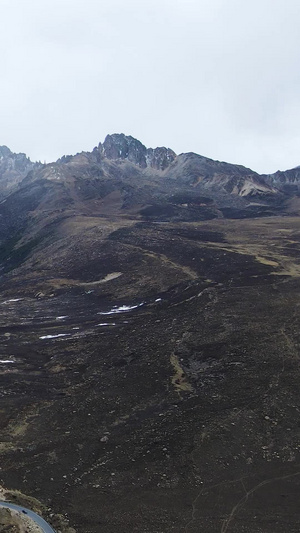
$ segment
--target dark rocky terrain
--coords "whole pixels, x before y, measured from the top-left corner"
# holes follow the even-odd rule
[[[15,500],[34,498],[35,505],[54,528],[63,532],[102,533],[182,533],[278,533],[299,531],[300,449],[298,416],[300,411],[299,364],[300,208],[296,194],[244,167],[213,161],[196,154],[177,154],[166,148],[147,149],[132,137],[112,135],[92,151],[61,158],[58,162],[34,168],[0,204],[0,306],[1,484],[10,490]]]

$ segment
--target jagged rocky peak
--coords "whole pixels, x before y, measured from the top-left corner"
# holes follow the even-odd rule
[[[176,156],[175,152],[169,148],[162,147],[158,147],[154,149],[151,148],[147,149],[147,157],[146,155],[147,166],[157,169],[163,170],[166,168],[175,160]]]
[[[0,146],[0,198],[5,194],[9,192],[22,181],[25,176],[34,168],[39,164],[31,162],[29,158],[26,157],[26,154],[22,153],[14,153],[6,146]]]
[[[4,146],[0,146],[0,155],[1,159],[5,157],[8,157],[13,155],[11,151],[7,146],[3,145]]]
[[[103,144],[100,143],[98,148],[104,157],[108,159],[126,159],[138,165],[143,168],[147,167],[146,160],[146,147],[139,141],[130,136],[126,136],[123,134],[115,134],[111,135],[107,135],[105,139]]]
[[[300,168],[299,166],[285,171],[278,171],[273,174],[263,176],[267,182],[288,194],[296,194],[300,189]]]
[[[147,149],[141,142],[131,136],[127,136],[123,134],[113,134],[106,136],[104,143],[100,143],[97,149],[101,156],[112,160],[125,159],[143,168],[151,167],[159,170],[163,170],[166,168],[176,159],[176,153],[169,148],[161,147]]]
[[[26,154],[22,153],[13,153],[7,146],[3,145],[4,146],[0,146],[0,164],[2,168],[5,167],[5,169],[14,169],[20,171],[27,171],[28,167],[30,169],[35,165],[30,160],[30,159],[26,157]]]

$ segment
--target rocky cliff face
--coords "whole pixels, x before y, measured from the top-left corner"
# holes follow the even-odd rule
[[[38,168],[39,164],[31,162],[29,158],[28,159],[24,153],[14,153],[6,146],[0,146],[0,198],[6,195],[16,187],[22,180],[33,168]]]
[[[112,160],[127,160],[142,168],[150,167],[159,170],[164,170],[176,158],[176,154],[170,148],[160,147],[154,149],[150,148],[148,149],[139,141],[130,136],[126,136],[123,134],[115,134],[111,135],[107,135],[103,144],[101,142],[97,149],[96,149],[102,157]]]

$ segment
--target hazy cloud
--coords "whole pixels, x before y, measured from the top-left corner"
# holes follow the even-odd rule
[[[0,87],[0,144],[7,144],[13,151],[25,151],[32,159],[53,160],[64,154],[92,148],[108,133],[121,132],[135,136],[148,146],[167,145],[177,152],[194,151],[210,157],[244,164],[263,173],[300,165],[300,134],[298,127],[300,116],[300,37],[299,33],[300,5],[298,0],[151,0],[110,0],[106,2],[97,0],[1,0],[0,23],[1,82]]]

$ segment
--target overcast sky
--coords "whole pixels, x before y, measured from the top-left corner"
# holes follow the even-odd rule
[[[137,138],[149,147],[166,145],[178,153],[193,151],[212,158],[245,165],[260,172],[272,172],[300,165],[300,0],[0,0],[1,81],[0,86],[0,145],[5,144],[15,152],[24,151],[33,160],[52,161],[64,154],[93,149],[109,133],[122,132]]]

